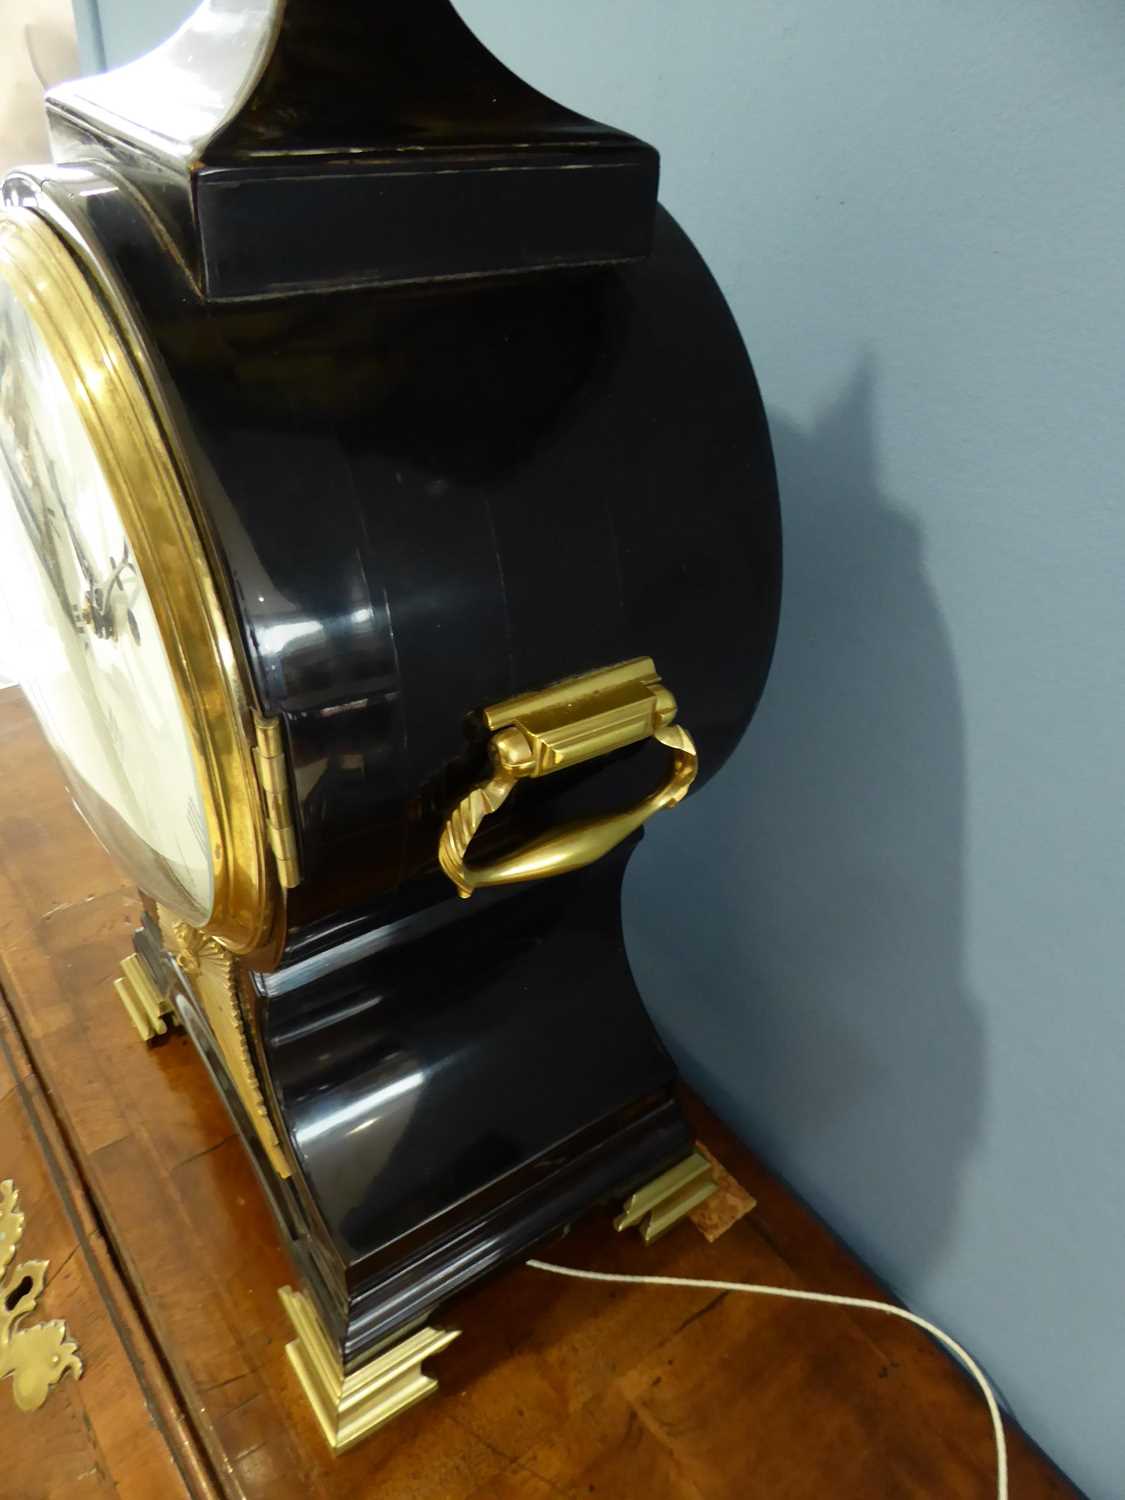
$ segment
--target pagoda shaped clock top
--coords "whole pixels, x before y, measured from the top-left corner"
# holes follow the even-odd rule
[[[650,250],[659,170],[658,153],[640,140],[561,107],[516,77],[477,40],[447,0],[205,0],[175,34],[153,52],[114,71],[58,86],[46,98],[55,161],[97,161],[133,183],[162,220],[205,299],[227,301],[332,289],[527,273],[640,260]]]

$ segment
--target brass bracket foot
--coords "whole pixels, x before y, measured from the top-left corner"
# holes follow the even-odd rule
[[[647,1245],[655,1241],[695,1208],[708,1199],[717,1189],[710,1164],[700,1152],[693,1153],[635,1192],[626,1200],[622,1212],[614,1221],[614,1227],[619,1232],[637,1225],[643,1242]]]
[[[146,1042],[167,1032],[167,1023],[178,1024],[174,1008],[154,983],[145,962],[134,952],[121,961],[121,977],[113,983],[115,991],[142,1040]]]
[[[278,1293],[297,1336],[285,1349],[325,1438],[334,1452],[342,1453],[436,1390],[439,1382],[421,1371],[421,1362],[445,1349],[461,1331],[423,1328],[376,1355],[357,1370],[345,1376],[334,1349],[307,1294],[284,1286]]]

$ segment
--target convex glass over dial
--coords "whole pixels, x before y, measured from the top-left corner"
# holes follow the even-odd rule
[[[125,529],[87,431],[40,331],[8,282],[0,279],[0,580],[23,686],[65,771],[74,800],[104,844],[124,861],[143,888],[199,925],[208,919],[213,899],[211,859],[202,796],[169,662]]]
[[[270,923],[266,862],[244,721],[249,716],[229,678],[230,651],[195,531],[134,365],[93,286],[55,232],[33,212],[9,208],[0,214],[0,601],[0,627],[9,632],[25,691],[64,769],[74,801],[105,846],[144,891],[197,928],[219,923],[217,933],[245,951],[263,943]]]

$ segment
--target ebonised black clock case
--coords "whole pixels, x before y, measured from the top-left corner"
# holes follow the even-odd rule
[[[572,859],[555,878],[459,889],[441,852],[453,820],[495,776],[498,704],[569,702],[611,680],[652,725],[521,782],[470,828],[476,869],[518,865],[520,851],[567,828],[602,829],[661,785],[672,749],[674,801],[718,771],[741,737],[764,688],[780,600],[780,519],[769,433],[753,370],[723,296],[688,238],[656,200],[657,156],[650,146],[545,101],[484,52],[444,0],[411,7],[213,0],[198,11],[169,73],[67,86],[48,101],[57,162],[8,174],[3,202],[51,227],[112,319],[171,453],[223,630],[230,700],[213,709],[238,743],[248,837],[220,854],[257,863],[256,897],[228,913],[223,930],[194,929],[148,901],[125,991],[135,1011],[179,1019],[196,1041],[254,1159],[340,1378],[428,1321],[459,1289],[676,1164],[692,1145],[674,1098],[675,1072],[632,983],[621,930],[620,889],[639,821],[594,862]],[[191,97],[193,73],[212,59],[216,16],[254,44],[223,118],[186,145],[160,116],[159,77]]]

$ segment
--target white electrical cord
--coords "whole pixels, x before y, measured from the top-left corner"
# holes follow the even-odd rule
[[[991,1417],[996,1453],[997,1479],[997,1500],[1008,1500],[1008,1469],[1005,1437],[1000,1413],[990,1384],[977,1364],[963,1347],[938,1327],[919,1316],[897,1305],[866,1299],[764,1285],[680,1277],[619,1274],[576,1269],[529,1258],[526,1264],[535,1269],[573,1278],[605,1282],[697,1288],[728,1292],[739,1292],[877,1311],[903,1319],[925,1330],[958,1358],[974,1378],[983,1394]]]

